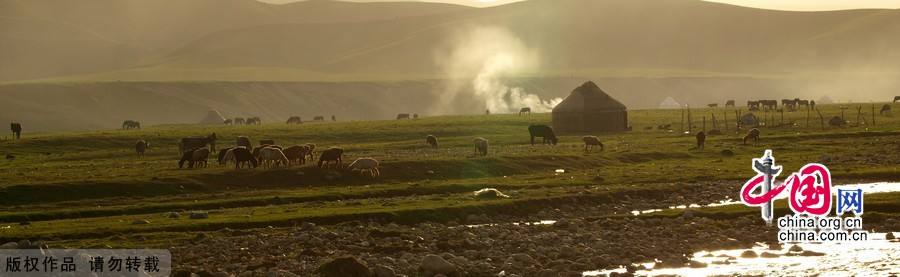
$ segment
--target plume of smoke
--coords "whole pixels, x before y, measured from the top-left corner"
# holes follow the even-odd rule
[[[451,47],[437,54],[437,62],[449,79],[440,95],[440,100],[434,108],[436,113],[446,114],[472,111],[471,107],[458,107],[459,99],[475,100],[490,112],[505,113],[516,112],[523,107],[529,107],[536,112],[547,112],[563,100],[559,98],[545,101],[537,95],[526,92],[524,88],[509,85],[503,80],[516,76],[535,71],[539,64],[539,53],[528,47],[506,29],[495,27],[476,27],[470,28],[456,36]]]

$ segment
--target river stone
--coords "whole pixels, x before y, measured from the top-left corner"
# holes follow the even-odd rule
[[[886,240],[892,240],[896,239],[893,233],[894,232],[887,232],[886,236]]]
[[[742,258],[757,258],[758,256],[755,251],[749,250],[745,250],[747,251],[742,252],[740,256]]]
[[[349,256],[335,259],[322,264],[316,271],[323,277],[370,277],[372,273],[369,268],[354,257]]]
[[[374,276],[377,277],[395,277],[396,275],[395,270],[390,267],[383,265],[376,265],[373,269]]]
[[[762,252],[764,253],[760,254],[760,257],[765,258],[777,258],[781,255],[775,253],[769,252]]]
[[[190,212],[190,219],[205,219],[209,218],[209,216],[208,212],[202,211],[194,211]]]
[[[494,199],[509,198],[509,196],[504,194],[498,190],[493,188],[486,188],[475,192],[474,194],[476,198],[481,199]]]
[[[441,274],[449,276],[458,276],[458,270],[456,266],[450,263],[443,258],[437,255],[431,254],[425,256],[420,266],[420,270],[424,272],[426,276],[431,276]]]
[[[825,253],[824,253],[813,251],[806,250],[802,252],[801,251],[800,256],[825,256]]]

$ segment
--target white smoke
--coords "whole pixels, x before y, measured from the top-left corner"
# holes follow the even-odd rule
[[[495,27],[476,27],[462,33],[451,41],[455,42],[448,50],[439,52],[436,60],[450,79],[440,97],[440,101],[435,109],[437,113],[460,113],[455,104],[462,97],[475,99],[493,113],[508,113],[517,112],[520,108],[529,107],[535,112],[547,112],[563,100],[559,98],[545,101],[535,94],[530,94],[520,87],[511,87],[505,83],[504,79],[523,75],[537,70],[539,65],[539,55],[535,50],[528,48],[525,44],[506,29]],[[471,107],[460,109],[471,111]]]

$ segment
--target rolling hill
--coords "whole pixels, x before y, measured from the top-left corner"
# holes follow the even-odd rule
[[[885,99],[900,89],[900,52],[892,50],[900,43],[900,10],[855,10],[820,12],[798,12],[763,10],[695,0],[533,0],[487,8],[473,8],[446,4],[403,2],[358,3],[318,0],[276,5],[247,0],[94,0],[77,2],[57,0],[0,0],[0,95],[9,100],[0,105],[0,120],[35,121],[40,130],[113,127],[126,117],[154,123],[189,123],[209,109],[260,114],[270,121],[295,114],[317,113],[346,107],[345,118],[387,118],[398,112],[428,112],[451,77],[441,60],[451,60],[455,45],[474,29],[491,28],[507,31],[540,59],[535,68],[505,77],[528,80],[529,92],[548,97],[563,97],[582,80],[593,79],[630,107],[653,107],[666,97],[674,95],[679,102],[699,105],[736,98],[739,102],[756,97],[804,97],[816,99],[824,95],[841,100],[869,101]],[[110,107],[112,99],[135,99],[180,110],[157,115],[151,108],[139,113],[125,105]],[[499,38],[483,37],[469,43],[477,49],[499,43]],[[381,101],[352,101],[352,106],[340,105],[341,94]],[[335,106],[323,106],[302,101],[310,97]],[[482,109],[461,101],[461,112]],[[405,99],[411,95],[423,96],[415,106]],[[221,100],[224,95],[242,99],[233,103]],[[303,97],[286,98],[273,90]],[[81,98],[99,101],[60,102]],[[255,110],[274,105],[273,112]]]

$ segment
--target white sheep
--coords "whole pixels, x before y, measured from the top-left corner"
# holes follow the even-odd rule
[[[473,144],[474,142],[476,156],[479,154],[485,157],[488,153],[488,148],[489,142],[487,139],[480,137],[476,137],[478,138],[473,139]]]
[[[289,166],[289,161],[284,154],[282,150],[272,147],[265,147],[260,150],[260,159],[265,168],[273,167],[277,167],[280,165]]]
[[[378,166],[379,166],[379,162],[373,158],[358,158],[350,164],[348,168],[352,171],[357,171],[361,174],[367,173],[370,177],[374,178],[380,176],[380,172]]]
[[[602,152],[604,149],[604,145],[601,143],[599,138],[595,136],[586,136],[582,137],[583,142],[584,140],[585,148],[584,146],[585,152],[590,152],[595,146],[599,146]]]

